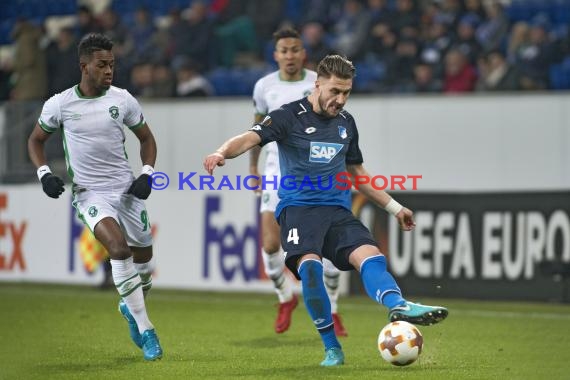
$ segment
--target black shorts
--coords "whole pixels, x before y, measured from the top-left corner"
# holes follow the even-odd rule
[[[312,253],[328,259],[339,269],[344,271],[354,269],[347,258],[354,250],[363,245],[369,245],[378,246],[368,229],[345,208],[340,206],[324,206],[289,206],[284,209],[279,216],[279,222],[281,229],[281,241],[283,249],[286,253],[285,262],[287,266],[299,280],[299,275],[297,271],[297,263],[301,255]]]

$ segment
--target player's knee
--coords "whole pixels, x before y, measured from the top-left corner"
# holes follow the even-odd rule
[[[111,259],[118,260],[123,260],[128,258],[131,256],[131,252],[128,246],[124,245],[124,244],[112,242],[108,247],[108,252]]]
[[[271,255],[272,254],[277,254],[280,249],[280,243],[278,240],[272,239],[264,239],[263,244],[263,248],[266,253]]]

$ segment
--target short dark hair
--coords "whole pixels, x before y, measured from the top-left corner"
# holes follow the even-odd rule
[[[273,34],[273,40],[275,44],[281,39],[286,38],[290,38],[301,39],[301,37],[298,31],[292,28],[288,27],[280,29]]]
[[[339,78],[344,79],[350,79],[354,78],[355,74],[355,68],[351,61],[345,57],[338,55],[328,55],[320,61],[318,65],[317,70],[318,77],[330,78],[333,75]]]
[[[505,55],[503,53],[500,49],[493,49],[489,51],[484,55],[484,57],[487,61],[491,56],[496,55],[500,55],[502,59],[505,59]]]
[[[78,53],[79,57],[91,57],[94,51],[99,51],[104,50],[108,51],[112,50],[113,46],[113,42],[106,36],[102,34],[96,33],[92,33],[84,36],[79,43],[78,48]]]

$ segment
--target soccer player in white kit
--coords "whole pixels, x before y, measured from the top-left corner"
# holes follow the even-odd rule
[[[162,350],[153,325],[147,315],[144,297],[152,285],[152,238],[148,215],[143,200],[148,198],[151,192],[150,177],[154,171],[157,150],[154,137],[144,118],[140,105],[128,91],[111,85],[114,65],[113,42],[101,34],[89,34],[82,39],[78,46],[79,62],[82,75],[80,84],[53,96],[45,102],[41,115],[28,141],[28,149],[31,160],[38,168],[37,172],[44,191],[49,197],[56,198],[64,192],[64,182],[52,173],[47,164],[44,152],[44,144],[54,131],[61,127],[68,173],[72,181],[73,205],[81,218],[109,253],[114,283],[120,295],[119,310],[128,322],[131,337],[134,343],[143,350],[144,360],[156,360],[162,358]],[[141,175],[135,180],[126,156],[124,126],[128,127],[140,141],[140,155],[144,166]]]
[[[259,123],[270,112],[288,103],[309,95],[314,87],[317,76],[315,72],[302,68],[306,57],[306,53],[299,33],[293,29],[285,28],[274,33],[273,37],[275,44],[274,59],[278,64],[279,70],[264,76],[256,82],[253,95],[255,111],[255,122]],[[279,300],[279,311],[274,325],[276,333],[283,333],[289,328],[291,321],[291,314],[299,302],[292,290],[291,281],[286,275],[284,261],[280,241],[280,230],[274,214],[279,200],[277,192],[280,175],[279,159],[277,144],[273,142],[267,145],[266,157],[263,175],[271,181],[261,192],[262,254],[265,272],[272,281]],[[348,336],[337,309],[338,289],[340,272],[329,260],[324,259],[324,276],[326,288],[331,302],[335,331],[337,336]],[[261,148],[257,146],[250,151],[250,174],[254,175],[259,177],[258,164]],[[261,180],[257,185],[261,188]]]

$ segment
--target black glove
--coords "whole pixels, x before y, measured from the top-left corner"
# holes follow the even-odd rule
[[[151,179],[149,175],[145,174],[141,174],[132,184],[127,192],[127,193],[132,194],[136,197],[144,200],[148,198],[151,192],[152,188],[150,183]]]
[[[54,198],[58,198],[65,190],[64,186],[64,182],[59,177],[54,175],[50,173],[46,173],[41,179],[43,190],[49,197]]]

